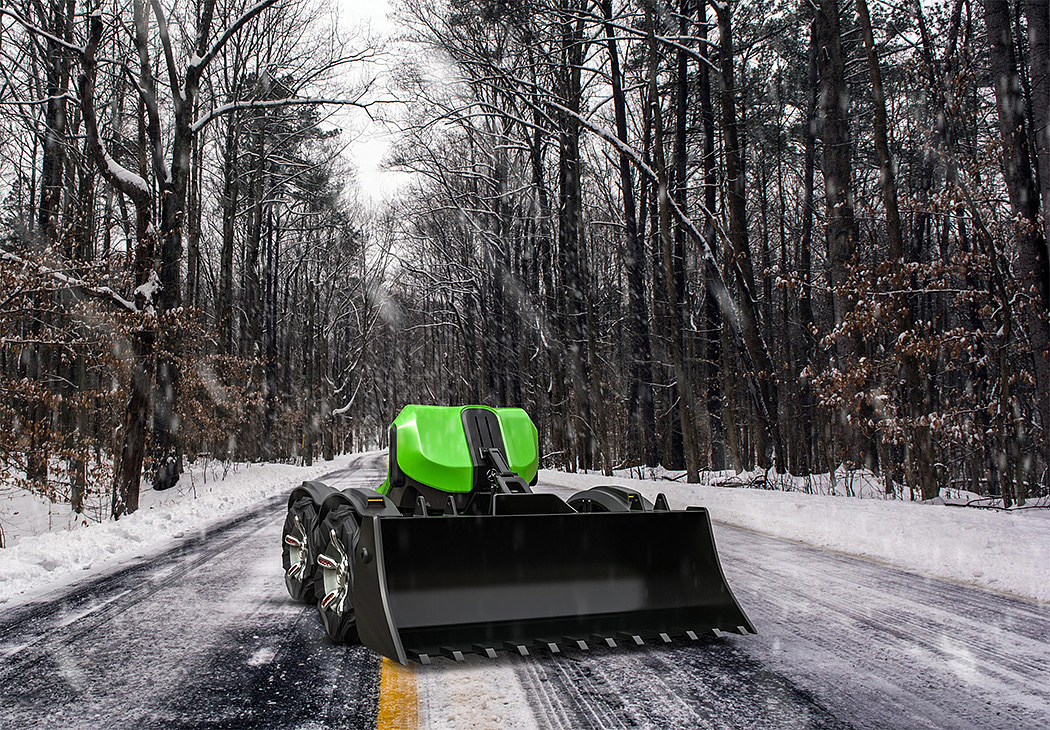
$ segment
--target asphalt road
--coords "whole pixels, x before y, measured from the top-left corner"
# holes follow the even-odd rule
[[[1050,728],[1050,608],[716,524],[716,540],[728,580],[759,631],[758,636],[714,638],[662,647],[641,647],[471,659],[461,664],[439,658],[431,667],[414,667],[418,708],[399,708],[405,726],[588,728]],[[380,715],[380,660],[367,649],[329,645],[312,608],[291,602],[284,590],[278,547],[284,502],[279,498],[212,531],[188,536],[172,549],[40,601],[0,613],[0,728],[374,728]],[[377,484],[383,460],[371,455],[325,480],[336,487]]]

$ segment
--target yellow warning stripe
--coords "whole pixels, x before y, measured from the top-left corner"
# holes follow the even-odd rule
[[[384,657],[381,664],[379,696],[379,708],[377,722],[377,730],[416,730],[419,726],[419,711],[417,699],[416,672],[412,666],[405,666]]]

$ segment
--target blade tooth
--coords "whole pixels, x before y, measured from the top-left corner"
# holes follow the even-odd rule
[[[411,656],[417,660],[421,665],[431,665],[431,661],[430,657],[427,653],[423,653],[411,652]]]
[[[592,634],[591,637],[596,642],[605,644],[611,648],[615,648],[617,644],[614,638],[607,636],[599,634]]]
[[[445,656],[452,659],[457,662],[463,662],[464,658],[463,654],[460,650],[449,647],[441,647],[441,653]]]
[[[689,639],[693,641],[697,641],[698,640],[698,636],[695,631],[690,630],[686,630],[685,634]]]
[[[517,652],[521,656],[529,656],[529,651],[526,645],[509,641],[504,643],[504,648],[508,649],[508,650]]]
[[[472,647],[472,651],[492,659],[498,658],[494,648],[478,644],[474,644]]]
[[[712,629],[712,632],[716,637],[721,638],[725,635],[724,634],[718,627]]]
[[[579,649],[583,651],[588,651],[590,647],[588,645],[586,641],[578,638],[568,637],[566,641],[575,645]]]
[[[634,634],[627,632],[618,632],[617,636],[620,640],[625,641],[633,642],[634,644],[639,646],[644,645],[644,642],[640,635]]]
[[[742,626],[738,626],[737,628],[738,632],[742,635],[749,635],[749,632],[750,633],[746,627]]]
[[[671,643],[672,641],[669,635],[666,633],[661,632],[658,635],[660,639],[663,643]]]
[[[556,642],[543,642],[552,654],[557,654],[561,653],[560,648]]]

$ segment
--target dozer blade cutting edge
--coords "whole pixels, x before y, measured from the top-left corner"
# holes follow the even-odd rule
[[[316,604],[327,635],[340,644],[360,641],[378,653],[402,663],[443,655],[460,661],[469,652],[495,657],[500,650],[526,655],[534,649],[557,652],[564,646],[579,648],[671,641],[673,636],[695,639],[706,633],[755,633],[753,626],[736,601],[721,570],[706,509],[670,510],[663,494],[652,503],[639,492],[620,486],[600,485],[563,499],[553,494],[532,492],[539,468],[538,431],[526,413],[516,408],[410,406],[404,408],[390,427],[387,479],[376,489],[352,488],[339,492],[320,482],[305,482],[290,494],[282,541],[286,585],[292,598]]]
[[[754,627],[735,600],[720,568],[707,510],[695,509],[679,512],[576,513],[430,517],[364,517],[354,558],[354,599],[359,637],[366,646],[400,663],[442,655],[459,658],[468,651],[490,656],[503,649],[524,653],[533,648],[557,650],[562,646],[612,645],[621,640],[633,643],[714,632],[755,633]]]

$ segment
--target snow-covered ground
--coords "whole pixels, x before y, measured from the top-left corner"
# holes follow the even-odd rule
[[[543,470],[539,484],[578,491],[602,484],[634,488],[651,498],[664,491],[672,508],[679,509],[691,505],[707,507],[713,520],[844,553],[871,558],[921,574],[968,583],[1020,597],[1050,602],[1050,510],[1038,509],[1003,512],[896,500],[847,498],[799,492],[683,484],[676,481],[621,478]]]
[[[341,455],[331,462],[319,461],[310,467],[281,464],[238,464],[228,467],[200,462],[189,467],[175,487],[163,492],[154,491],[144,482],[138,511],[117,521],[96,522],[74,516],[67,505],[55,504],[17,488],[8,488],[0,506],[0,524],[4,531],[7,547],[0,551],[0,605],[13,605],[88,575],[120,565],[139,556],[155,551],[172,541],[200,531],[289,490],[298,483],[344,467],[360,455]]]
[[[450,663],[444,662],[434,667],[422,667],[416,670],[416,677],[419,687],[421,726],[425,728],[445,728],[449,730],[495,728],[503,730],[527,730],[537,727],[534,706],[537,702],[524,689],[517,675],[521,670],[520,663],[511,661],[497,662],[475,655],[468,655],[463,662]]]
[[[714,528],[726,575],[739,601],[759,630],[759,635],[662,646],[574,649],[555,655],[540,647],[528,658],[504,651],[496,662],[468,656],[463,664],[441,659],[428,667],[414,667],[421,726],[448,728],[710,727],[799,728],[969,727],[996,730],[1050,727],[1047,721],[1047,607],[886,567],[891,560],[921,574],[944,575],[940,567],[924,567],[914,554],[958,553],[1001,573],[1007,559],[1046,566],[1038,556],[1047,543],[1045,512],[993,513],[934,505],[579,475],[543,471],[538,489],[566,493],[606,482],[667,493],[675,507],[702,503],[716,519],[856,554],[890,552],[866,561],[720,524]],[[33,582],[48,589],[127,564],[141,564],[105,583],[82,586],[11,621],[0,643],[0,700],[6,718],[32,728],[46,721],[68,728],[139,724],[292,726],[303,716],[333,727],[364,720],[376,705],[376,656],[362,647],[338,647],[326,642],[313,608],[289,601],[283,588],[278,545],[282,508],[278,503],[230,526],[229,521],[306,478],[343,468],[324,479],[338,488],[377,484],[385,465],[383,453],[348,456],[307,469],[285,466],[241,465],[223,481],[197,479],[173,493],[146,493],[142,511],[117,523],[22,535],[10,549],[0,551],[0,600],[31,570],[51,574]],[[210,539],[141,563],[136,554],[154,555],[207,529]],[[0,605],[0,621],[15,604],[39,593],[33,588]]]
[[[663,491],[674,509],[694,504],[709,508],[713,520],[832,550],[870,558],[922,574],[967,583],[1021,597],[1050,603],[1050,509],[998,512],[894,500],[830,496],[831,491],[878,498],[881,492],[862,477],[836,480],[836,491],[827,479],[793,485],[802,492],[710,486],[714,483],[749,484],[755,475],[707,474],[703,485],[688,485],[678,481],[572,474],[544,469],[539,486],[578,490],[605,483],[635,488],[652,498]],[[308,468],[284,464],[240,464],[225,472],[217,466],[192,465],[174,489],[163,493],[144,488],[139,512],[114,523],[72,519],[67,506],[54,505],[21,491],[0,501],[0,521],[8,546],[0,552],[0,605],[21,602],[37,594],[155,550],[169,542],[201,530],[284,492],[297,482],[345,467],[357,455],[344,455]]]

